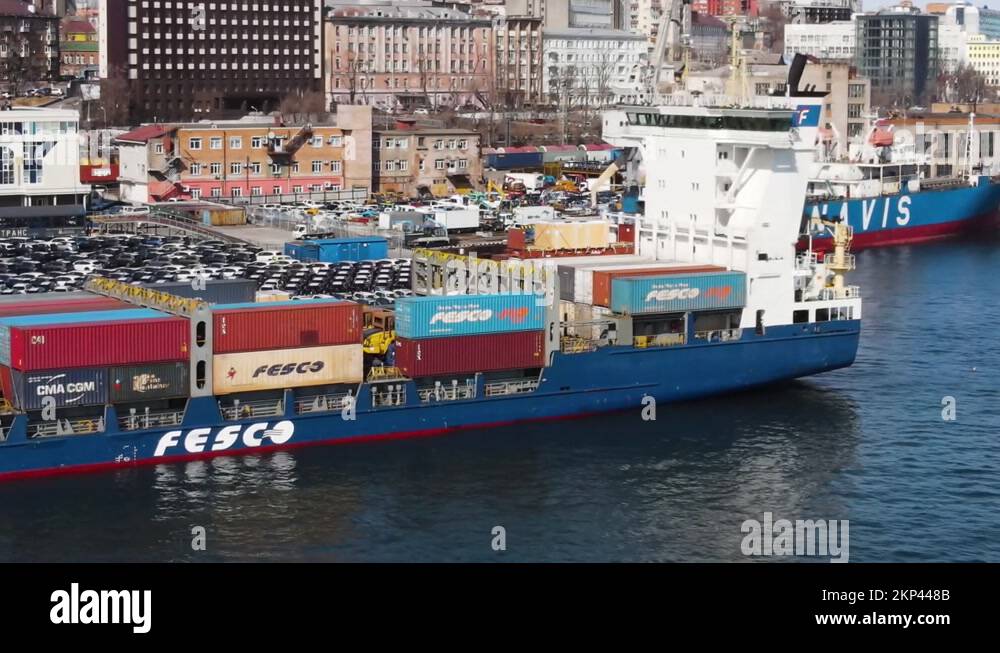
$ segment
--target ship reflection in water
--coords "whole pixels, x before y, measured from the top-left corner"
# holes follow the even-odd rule
[[[464,433],[435,438],[314,448],[277,453],[0,484],[0,560],[69,560],[604,561],[749,561],[740,551],[742,522],[771,512],[775,519],[850,520],[850,561],[1000,560],[1000,522],[993,517],[1000,494],[1000,354],[993,331],[1000,320],[1000,249],[997,242],[952,242],[859,253],[856,280],[867,295],[861,346],[855,366],[803,381],[705,401],[658,406],[656,421],[644,422],[640,412]],[[957,420],[942,421],[942,398],[956,398]],[[494,526],[506,529],[506,552],[491,549]],[[205,551],[192,551],[193,527],[205,528]]]

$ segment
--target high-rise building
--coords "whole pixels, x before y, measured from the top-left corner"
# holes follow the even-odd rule
[[[874,13],[856,16],[856,48],[855,61],[860,74],[871,80],[872,93],[886,93],[900,100],[914,102],[923,99],[931,81],[936,77],[939,69],[938,16],[923,14],[917,9],[909,6],[897,6]]]
[[[265,111],[276,108],[284,97],[322,90],[322,0],[284,0],[280,3],[207,3],[200,0],[180,0],[153,2],[146,0],[100,0],[101,78],[122,77],[128,82],[131,119],[138,121],[173,121],[241,113],[254,109]]]
[[[58,75],[59,59],[59,18],[50,12],[41,11],[33,5],[22,0],[0,0],[0,80],[19,89],[26,84],[51,79]]]

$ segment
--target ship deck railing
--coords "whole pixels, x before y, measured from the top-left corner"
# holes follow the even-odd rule
[[[169,411],[147,412],[133,414],[118,417],[119,429],[126,431],[140,430],[164,426],[175,426],[180,425],[183,419],[184,411]]]
[[[74,435],[85,435],[103,432],[105,428],[103,417],[96,418],[60,419],[44,422],[28,423],[28,437],[35,438]]]
[[[376,408],[388,406],[403,406],[406,402],[406,385],[403,383],[380,383],[371,385],[372,406]]]
[[[295,413],[302,414],[317,412],[340,411],[350,406],[355,397],[351,392],[346,393],[326,394],[297,399],[295,403]]]
[[[418,395],[422,403],[426,403],[458,400],[475,398],[476,392],[475,384],[470,382],[463,384],[438,384],[433,387],[417,389]]]
[[[596,350],[597,345],[595,341],[575,336],[565,336],[561,338],[560,349],[563,353],[569,354],[586,353]]]
[[[739,340],[741,339],[743,330],[739,327],[734,329],[725,329],[701,331],[695,332],[694,336],[696,340],[703,340],[707,342],[725,342]]]
[[[256,401],[238,401],[231,405],[227,406],[220,405],[220,410],[224,419],[228,420],[251,419],[249,418],[282,416],[284,413],[284,404],[282,400],[260,400]]]
[[[664,347],[677,346],[684,345],[686,341],[684,334],[660,334],[651,336],[635,336],[633,339],[633,345],[637,348]]]
[[[800,253],[796,258],[796,270],[812,270],[818,263],[818,254],[815,252]]]
[[[861,298],[861,293],[860,286],[852,285],[854,286],[844,286],[840,288],[831,287],[822,289],[816,299],[820,301]]]
[[[536,391],[539,386],[539,381],[535,379],[517,379],[515,380],[499,381],[489,382],[484,385],[484,396],[489,397],[504,396]]]

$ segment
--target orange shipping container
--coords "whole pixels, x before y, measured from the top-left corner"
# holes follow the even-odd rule
[[[611,283],[614,278],[623,277],[656,276],[674,274],[683,274],[725,271],[725,268],[713,265],[661,266],[656,267],[609,270],[594,270],[592,274],[593,306],[611,307]]]

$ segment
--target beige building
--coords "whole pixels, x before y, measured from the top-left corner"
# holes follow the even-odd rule
[[[493,50],[492,23],[489,19],[470,15],[466,8],[433,6],[428,2],[400,3],[356,0],[329,5],[326,17],[324,54],[326,75],[325,83],[328,100],[333,103],[368,104],[383,108],[392,108],[484,106],[491,90],[495,57]]]
[[[480,186],[482,175],[479,132],[460,129],[414,128],[403,122],[397,129],[374,132],[372,144],[372,179],[375,192],[398,192],[408,196],[423,192],[444,196]]]
[[[515,107],[543,102],[542,33],[542,19],[536,16],[524,15],[513,15],[508,13],[507,17],[498,23],[494,33],[496,58],[495,75],[498,104],[509,107]]]
[[[830,145],[830,155],[843,156],[847,155],[849,143],[861,137],[865,127],[866,117],[871,111],[871,89],[869,80],[859,77],[850,62],[835,60],[828,60],[806,65],[800,85],[814,85],[817,91],[826,91],[828,94],[824,100],[823,111],[820,122],[820,135]]]

